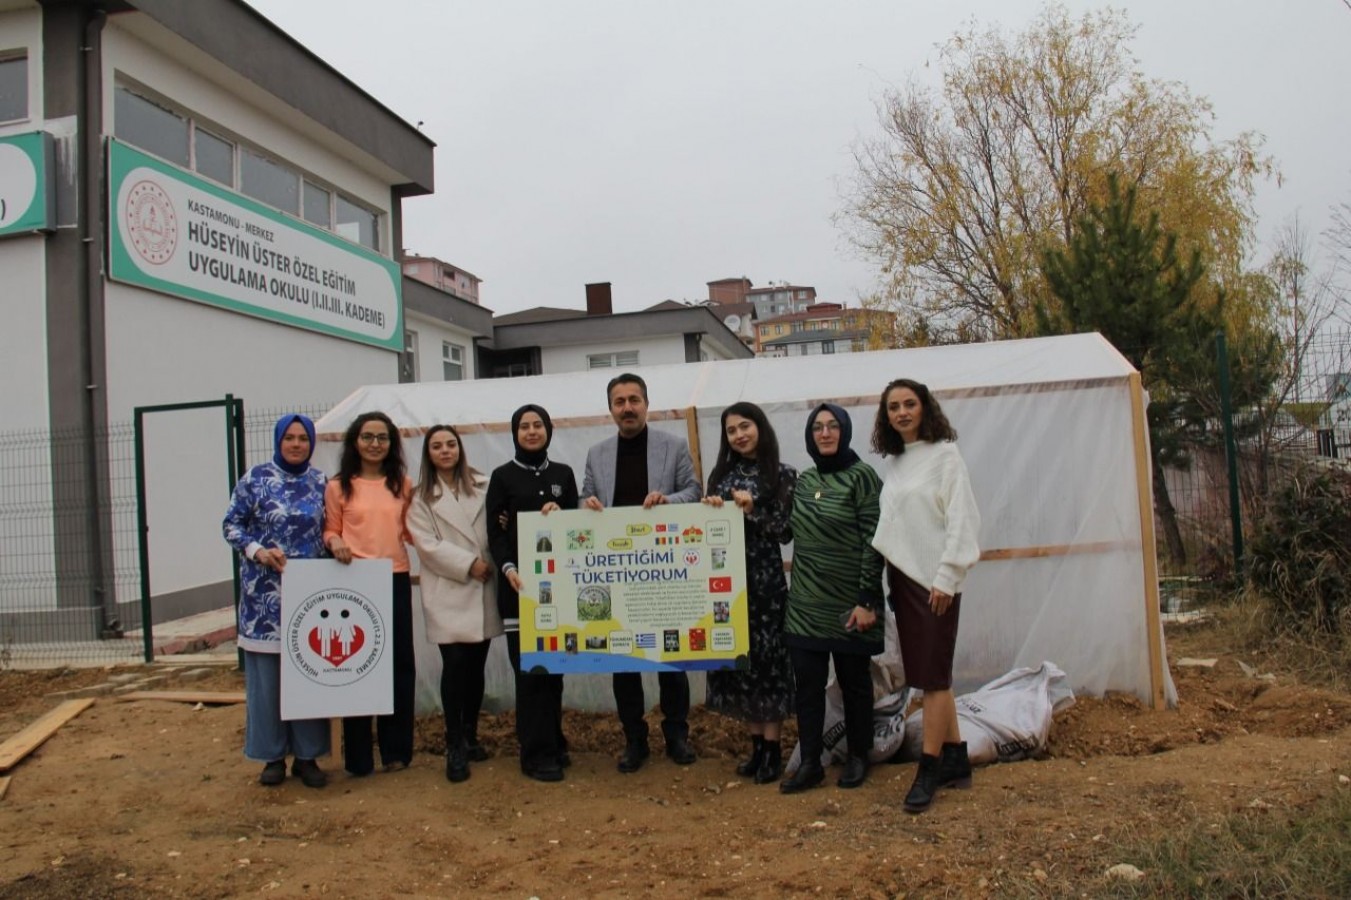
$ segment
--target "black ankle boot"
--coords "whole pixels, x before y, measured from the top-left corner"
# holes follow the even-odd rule
[[[803,760],[792,776],[779,784],[780,793],[788,794],[795,793],[819,786],[824,781],[825,773],[818,758],[811,760]]]
[[[736,766],[736,773],[741,776],[752,776],[757,773],[762,763],[764,752],[764,740],[762,735],[752,735],[752,749],[750,757]]]
[[[939,787],[951,787],[961,789],[970,788],[972,783],[972,768],[969,761],[966,742],[952,743],[942,743],[938,783]]]
[[[446,776],[449,781],[456,783],[463,782],[470,777],[467,754],[467,746],[463,739],[455,742],[447,748]]]
[[[759,784],[772,783],[778,781],[782,774],[782,760],[781,745],[779,741],[770,741],[766,740],[763,744],[763,753],[759,766],[754,775],[754,783]]]
[[[915,779],[904,801],[904,810],[909,813],[917,813],[925,811],[931,805],[938,788],[938,777],[941,764],[939,757],[927,754],[923,754]]]

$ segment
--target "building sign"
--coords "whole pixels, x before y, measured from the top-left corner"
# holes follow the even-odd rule
[[[108,143],[109,185],[109,276],[114,280],[319,332],[395,350],[403,348],[401,277],[398,265],[379,254],[269,208],[110,139]]]
[[[518,570],[524,582],[520,597],[521,667],[526,671],[538,666],[555,673],[703,670],[748,666],[749,644],[743,514],[731,504],[718,508],[695,503],[657,506],[649,510],[636,507],[520,514],[518,521]]]
[[[388,714],[393,711],[393,650],[389,642],[392,629],[392,561],[385,559],[354,560],[346,565],[333,560],[288,559],[281,586],[281,623],[280,712],[283,720],[352,715]]]
[[[54,221],[53,148],[51,135],[35,132],[0,138],[0,236],[31,233],[50,229]]]

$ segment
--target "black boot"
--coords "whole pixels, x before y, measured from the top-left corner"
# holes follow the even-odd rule
[[[933,800],[938,788],[938,780],[941,763],[939,757],[927,754],[923,754],[915,779],[904,801],[904,810],[909,813],[919,813],[928,809]]]
[[[467,745],[462,739],[451,744],[447,749],[446,776],[449,781],[456,783],[466,781],[470,776],[467,754]]]
[[[837,780],[837,787],[851,789],[859,787],[865,782],[869,767],[867,758],[850,754],[843,772]]]
[[[759,784],[766,784],[778,781],[782,774],[782,757],[780,741],[767,741],[763,742],[763,755],[759,766],[754,775],[754,783]]]
[[[966,742],[952,743],[942,743],[940,767],[938,779],[939,787],[950,787],[962,789],[970,788],[972,783],[972,769],[968,756]]]
[[[764,754],[764,740],[762,735],[752,735],[752,751],[750,757],[736,766],[736,774],[743,776],[751,776],[756,774],[760,768]]]
[[[786,780],[779,784],[780,793],[788,794],[795,793],[819,786],[824,781],[825,773],[819,759],[808,760],[804,759],[794,773]]]
[[[490,758],[490,754],[480,742],[477,735],[477,719],[464,722],[463,728],[465,741],[466,759],[472,762],[482,762]]]

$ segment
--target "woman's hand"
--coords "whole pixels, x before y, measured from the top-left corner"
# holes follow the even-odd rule
[[[518,571],[513,568],[506,573],[506,577],[513,590],[519,594],[524,586],[524,582]]]
[[[272,569],[278,572],[283,572],[286,562],[286,557],[284,552],[278,548],[262,548],[255,552],[253,559],[256,563]]]
[[[556,511],[561,509],[561,506],[556,502],[551,501],[545,504],[541,509],[541,513],[546,516],[551,512]]]
[[[732,493],[732,499],[735,504],[744,514],[750,515],[754,508],[754,499],[750,492],[746,490],[734,490]]]
[[[334,558],[341,563],[345,564],[349,564],[354,557],[350,549],[340,537],[335,536],[328,542],[328,547]]]
[[[714,508],[721,508],[724,504],[724,500],[721,496],[715,495],[707,495],[702,498],[701,502],[704,504]]]
[[[938,616],[944,615],[951,605],[953,599],[953,595],[945,593],[935,588],[931,588],[929,601],[930,607],[934,614]]]
[[[471,565],[469,571],[470,577],[482,583],[487,583],[492,574],[492,570],[485,561],[480,558],[476,558]]]
[[[877,616],[868,608],[861,606],[855,606],[849,618],[845,624],[846,631],[857,631],[862,632],[870,630],[877,621]]]

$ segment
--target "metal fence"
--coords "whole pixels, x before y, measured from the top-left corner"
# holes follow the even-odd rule
[[[128,420],[94,434],[40,430],[0,432],[0,668],[109,663],[142,660],[146,643],[141,605],[135,426]],[[271,458],[273,422],[285,412],[299,412],[318,419],[331,404],[312,404],[274,409],[245,409],[245,468]],[[200,526],[216,529],[228,501],[226,472],[211,471],[211,478],[219,477],[219,503],[202,509]],[[156,609],[152,600],[151,630],[173,611]],[[222,540],[218,547],[224,559],[231,553]]]

